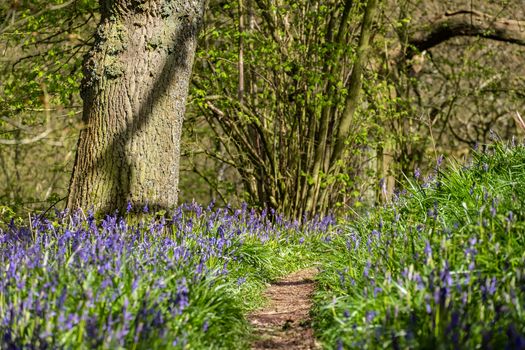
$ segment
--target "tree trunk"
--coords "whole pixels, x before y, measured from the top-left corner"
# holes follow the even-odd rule
[[[83,116],[84,128],[80,134],[76,159],[69,190],[68,209],[93,206],[97,212],[110,212],[116,209],[123,210],[129,201],[138,209],[147,203],[150,208],[160,209],[174,206],[177,201],[181,129],[196,45],[197,33],[203,17],[204,0],[157,0],[143,1],[121,0],[109,1],[100,0],[101,18],[94,45],[85,58],[81,93],[84,103]]]

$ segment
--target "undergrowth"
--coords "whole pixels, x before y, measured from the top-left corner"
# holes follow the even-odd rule
[[[319,290],[316,295],[315,320],[318,334],[327,349],[407,349],[525,349],[525,148],[521,146],[512,148],[499,144],[475,155],[472,164],[464,166],[456,164],[444,170],[437,166],[431,179],[423,182],[417,177],[410,182],[408,193],[396,199],[393,204],[373,211],[356,221],[340,226],[341,233],[323,248],[328,252],[323,257],[323,267],[319,277]]]
[[[308,265],[316,258],[311,248],[328,230],[332,219],[310,221],[302,225],[265,213],[259,214],[244,207],[238,210],[206,208],[193,204],[177,208],[170,219],[152,217],[135,220],[130,215],[110,216],[98,221],[91,212],[59,213],[52,220],[35,217],[28,222],[14,220],[0,229],[0,349],[246,349],[250,330],[244,314],[264,302],[261,295],[266,283],[284,274]]]

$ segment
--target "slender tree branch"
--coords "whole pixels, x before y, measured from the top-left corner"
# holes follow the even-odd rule
[[[357,52],[357,56],[353,67],[344,110],[337,131],[334,148],[330,160],[330,167],[333,168],[341,157],[344,149],[345,143],[349,135],[356,108],[359,100],[362,83],[362,77],[363,67],[366,61],[368,50],[373,19],[377,5],[377,0],[368,0],[367,6],[365,10]]]
[[[7,145],[24,145],[34,143],[39,141],[47,137],[53,130],[52,129],[48,129],[43,132],[35,136],[35,137],[23,139],[0,139],[0,144]]]
[[[239,62],[238,63],[239,76],[238,91],[238,99],[240,104],[243,105],[244,95],[244,88],[245,84],[244,77],[244,42],[243,38],[244,32],[244,9],[243,0],[238,0],[239,14],[239,21],[238,28],[239,32],[238,47],[239,45],[238,58]]]

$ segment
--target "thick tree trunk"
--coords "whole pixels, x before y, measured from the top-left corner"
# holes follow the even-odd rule
[[[179,143],[198,30],[203,16],[204,0],[160,0],[140,1],[126,0],[107,1],[101,0],[101,18],[94,45],[84,61],[84,79],[81,92],[84,103],[83,118],[85,126],[80,135],[77,154],[69,191],[68,208],[87,207],[93,205],[98,212],[107,212],[125,208],[128,201],[140,207],[147,203],[150,207],[167,208],[175,205],[178,197]]]

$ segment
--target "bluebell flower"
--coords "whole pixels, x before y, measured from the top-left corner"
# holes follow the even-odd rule
[[[429,241],[427,240],[425,244],[424,253],[427,258],[427,261],[431,259],[432,257],[432,249]]]
[[[444,156],[441,154],[437,159],[437,167],[439,168],[441,165],[444,159]]]
[[[427,313],[427,314],[431,314],[432,313],[432,309],[430,304],[430,300],[428,296],[425,296],[425,309]]]
[[[366,321],[367,323],[371,323],[375,318],[377,314],[377,312],[372,310],[370,310],[366,312],[366,317],[365,315]]]
[[[415,179],[419,179],[421,175],[420,169],[418,168],[416,168],[414,172],[414,175]]]
[[[363,276],[366,278],[368,278],[369,274],[370,264],[369,260],[364,267],[363,270]]]

